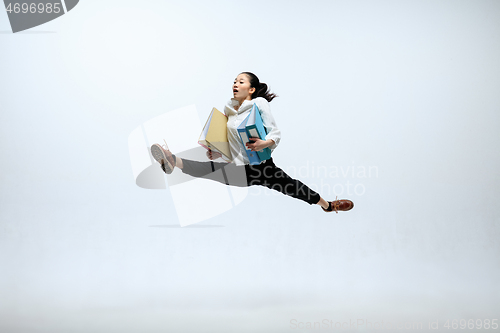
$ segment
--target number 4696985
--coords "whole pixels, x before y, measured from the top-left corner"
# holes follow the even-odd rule
[[[59,14],[61,11],[60,3],[31,3],[9,3],[6,10],[9,14],[13,12],[17,14],[18,13],[32,13],[30,14],[39,13],[54,13]]]
[[[451,320],[453,321],[447,320],[443,327],[450,329],[496,329],[499,327],[497,323],[498,319],[483,319],[485,320],[480,319],[474,320],[472,319],[468,320],[463,319],[459,320]]]

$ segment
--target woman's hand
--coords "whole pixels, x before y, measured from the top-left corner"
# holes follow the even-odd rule
[[[249,143],[251,142],[246,143],[247,148],[248,148],[252,151],[259,151],[274,144],[274,141],[270,139],[268,140],[262,140],[259,138],[251,138],[248,140],[255,141],[254,143]]]
[[[222,154],[218,152],[210,150],[209,149],[206,153],[208,158],[211,160],[214,160],[219,158],[222,157]]]

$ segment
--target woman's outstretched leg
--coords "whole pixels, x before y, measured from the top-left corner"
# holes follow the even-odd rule
[[[320,200],[316,203],[319,205],[324,209],[328,209],[329,207],[329,202],[327,202],[324,198],[320,197]]]
[[[155,160],[159,162],[163,171],[168,174],[172,173],[175,167],[177,167],[182,170],[182,172],[190,175],[194,177],[202,177],[219,169],[227,165],[227,163],[213,162],[204,162],[194,161],[186,159],[185,160],[172,154],[168,148],[165,148],[158,144],[153,144],[151,147],[151,153]]]
[[[245,166],[237,166],[231,163],[206,161],[207,162],[201,162],[179,157],[174,155],[168,150],[158,144],[154,144],[151,148],[152,156],[159,162],[162,169],[165,173],[170,174],[172,173],[174,168],[177,167],[185,174],[198,178],[203,178],[213,180],[227,185],[231,185],[240,187],[244,187],[248,186],[245,175]]]
[[[175,166],[182,170],[184,166],[183,164],[183,160],[179,157],[176,158],[176,162]]]
[[[271,159],[257,166],[249,166],[249,185],[261,185],[306,202],[310,204],[316,204],[322,207],[325,212],[337,211],[347,211],[353,208],[354,205],[352,201],[343,199],[329,202],[322,198],[318,193],[311,189],[300,181],[292,178],[281,169],[275,165],[272,159]]]
[[[292,178],[281,169],[275,165],[272,158],[258,165],[248,165],[248,179],[249,185],[261,185],[306,202],[311,205],[319,203],[321,198],[319,194],[298,180]]]

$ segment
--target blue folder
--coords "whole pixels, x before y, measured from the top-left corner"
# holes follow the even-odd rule
[[[267,133],[265,128],[261,117],[260,112],[256,104],[254,104],[251,111],[249,115],[245,120],[247,133],[250,139],[252,137],[257,137],[261,139],[261,140],[265,140]],[[261,161],[271,159],[271,148],[267,147],[262,150],[256,151]]]
[[[247,120],[248,120],[250,115],[245,118],[245,120],[238,126],[237,130],[239,134],[241,140],[246,151],[249,161],[251,165],[255,165],[260,164],[261,160],[258,155],[257,152],[251,150],[247,148],[246,143],[250,142],[246,127]]]

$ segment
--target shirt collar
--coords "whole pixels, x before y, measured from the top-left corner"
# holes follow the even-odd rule
[[[230,103],[231,106],[234,107],[238,106],[240,104],[238,100],[234,98],[231,98]]]
[[[254,99],[250,100],[244,100],[242,104],[240,105],[239,101],[237,99],[233,98],[232,97],[228,104],[230,105],[233,110],[239,114],[245,111],[252,106],[253,106],[254,102]],[[236,106],[240,106],[238,110],[236,111],[235,107],[238,107]]]

